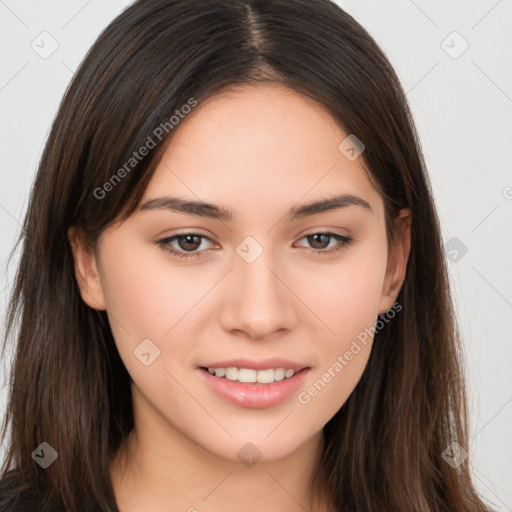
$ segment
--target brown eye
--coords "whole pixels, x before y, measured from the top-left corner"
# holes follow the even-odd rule
[[[204,240],[212,242],[208,237],[199,233],[185,233],[177,235],[160,240],[156,242],[162,249],[174,256],[181,258],[198,258],[204,256],[207,250],[198,250]]]
[[[317,234],[307,235],[308,241],[314,249],[324,249],[328,246],[329,240],[331,236],[325,234],[319,233],[315,233]]]
[[[353,243],[354,239],[331,232],[318,232],[316,233],[312,233],[303,237],[310,246],[311,251],[316,254],[327,255],[342,249]],[[330,238],[336,240],[337,242],[329,247]]]
[[[193,251],[197,249],[201,244],[201,237],[197,235],[191,234],[185,234],[187,235],[182,235],[175,237],[178,242],[178,246],[182,249],[186,251]],[[197,239],[194,242],[193,239]]]

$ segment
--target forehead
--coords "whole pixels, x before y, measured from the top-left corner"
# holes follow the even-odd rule
[[[171,143],[175,155],[181,150],[186,151],[187,145],[198,144],[212,157],[223,159],[248,159],[252,156],[258,156],[258,161],[272,160],[272,155],[279,154],[290,157],[307,152],[319,159],[330,159],[326,149],[333,144],[337,147],[338,138],[346,136],[325,107],[316,101],[282,85],[274,84],[246,86],[232,88],[214,95],[199,104],[182,122]],[[268,152],[261,153],[262,148]]]
[[[380,196],[369,180],[363,166],[362,158],[349,160],[338,147],[348,136],[323,105],[281,85],[264,85],[233,88],[212,96],[198,105],[180,122],[146,191],[145,199],[169,194],[226,205],[231,209],[244,208],[247,212],[248,204],[257,201],[260,205],[291,203],[304,199],[312,199],[336,193],[352,194],[363,198],[370,203],[379,202]]]

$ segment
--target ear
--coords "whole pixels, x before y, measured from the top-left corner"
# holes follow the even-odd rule
[[[68,229],[68,236],[73,253],[75,274],[81,293],[82,298],[87,305],[96,310],[106,310],[106,303],[105,298],[99,275],[98,268],[97,256],[94,248],[85,244],[84,239],[76,228],[73,226]]]
[[[410,210],[407,208],[403,208],[395,220],[395,224],[397,230],[395,242],[388,252],[388,263],[384,280],[381,298],[379,304],[379,314],[383,314],[391,308],[395,302],[406,276],[406,267],[410,251],[411,237],[410,233],[412,217]]]

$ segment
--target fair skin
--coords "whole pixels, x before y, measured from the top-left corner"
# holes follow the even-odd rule
[[[93,309],[106,309],[118,351],[132,379],[135,427],[124,448],[130,457],[125,474],[112,462],[112,480],[120,511],[217,511],[234,510],[278,512],[310,510],[307,483],[322,448],[322,429],[346,401],[362,375],[371,350],[372,338],[308,404],[298,401],[299,392],[308,390],[349,347],[358,334],[375,324],[378,315],[392,308],[403,282],[410,248],[410,212],[404,209],[396,223],[400,233],[393,248],[387,246],[383,200],[363,170],[362,157],[351,161],[337,148],[347,135],[322,106],[285,87],[264,85],[224,92],[200,103],[179,125],[141,201],[167,196],[217,204],[233,212],[230,221],[175,212],[167,209],[138,210],[125,221],[111,226],[102,233],[95,251],[86,248],[74,229],[70,230],[76,273],[84,301]],[[206,386],[199,367],[208,362],[242,357],[258,360],[275,357],[302,362],[310,369],[299,389],[274,406],[254,408],[229,403]],[[285,215],[289,208],[343,194],[351,194],[365,200],[372,209],[351,205],[289,220]],[[181,259],[166,252],[156,241],[192,231],[207,238],[177,239],[167,245],[184,254],[196,253],[196,258]],[[133,351],[147,338],[160,350],[160,356],[146,367]],[[263,252],[250,264],[236,249],[250,235]],[[236,455],[249,442],[256,446],[262,458],[249,468]],[[325,253],[338,244],[336,238],[306,236],[329,231],[355,240],[337,252]]]

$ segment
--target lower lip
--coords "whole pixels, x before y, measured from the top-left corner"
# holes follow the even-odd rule
[[[300,388],[310,371],[310,369],[306,368],[297,373],[292,377],[276,382],[270,384],[248,383],[243,383],[213,376],[206,370],[200,368],[199,371],[200,378],[203,378],[208,386],[219,396],[226,401],[237,406],[249,408],[266,408],[280,403],[284,401]]]

